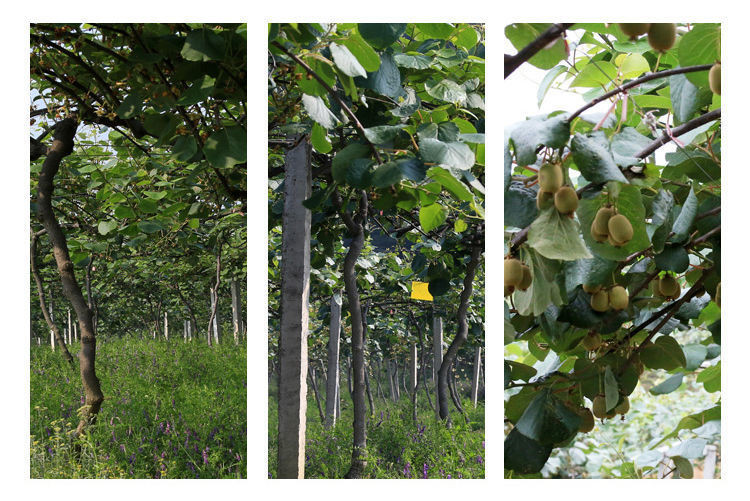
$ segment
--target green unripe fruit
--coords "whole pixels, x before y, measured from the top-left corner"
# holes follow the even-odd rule
[[[629,298],[628,294],[625,288],[621,286],[616,286],[609,290],[609,306],[613,309],[617,311],[623,310],[628,306]]]
[[[608,224],[608,232],[614,242],[620,242],[624,245],[632,239],[633,235],[633,228],[629,220],[621,214],[616,214],[609,219]]]
[[[601,285],[596,285],[590,286],[586,284],[583,284],[582,288],[586,293],[593,294],[600,291],[602,287]]]
[[[550,193],[554,193],[558,191],[563,183],[563,175],[561,167],[556,164],[544,164],[539,171],[539,185],[541,190]]]
[[[554,203],[554,193],[549,193],[541,189],[537,193],[537,206],[539,210],[543,210],[551,207]]]
[[[648,33],[648,42],[653,49],[659,52],[665,52],[671,48],[674,45],[676,37],[676,25],[673,23],[652,23],[649,28]]]
[[[594,311],[601,312],[606,312],[609,308],[609,297],[607,291],[601,290],[592,295],[591,300],[591,306]]]
[[[528,266],[522,264],[523,272],[523,276],[522,280],[518,286],[519,290],[523,291],[527,290],[532,283],[532,275]]]
[[[594,231],[599,234],[605,236],[609,234],[608,223],[611,217],[615,214],[613,209],[609,207],[603,207],[598,210],[596,215],[592,224],[592,232]]]
[[[630,407],[629,400],[627,396],[624,396],[621,402],[616,406],[614,410],[616,414],[624,415],[625,414],[629,411]]]
[[[587,433],[593,430],[595,423],[594,416],[588,408],[582,406],[575,412],[581,417],[581,421],[579,425],[578,431],[582,433]]]
[[[650,23],[617,23],[623,33],[633,40],[639,36],[644,34],[648,32],[650,27]]]
[[[600,334],[596,332],[590,332],[582,339],[581,344],[587,351],[595,351],[600,347],[602,343],[602,339]]]
[[[575,190],[568,186],[562,186],[554,195],[554,201],[556,209],[562,214],[571,214],[577,209],[579,201],[578,196]]]
[[[590,229],[590,233],[593,239],[598,242],[601,243],[607,241],[608,235],[597,232],[594,226],[594,224],[592,221],[592,225]]]
[[[519,260],[512,258],[504,260],[504,285],[507,286],[517,287],[523,280],[523,265]]]
[[[716,288],[715,297],[714,299],[718,307],[721,308],[721,283],[720,281]]]
[[[674,276],[667,274],[659,280],[658,288],[660,296],[667,298],[672,298],[676,295],[679,297],[681,287],[678,281]]]
[[[710,68],[708,76],[710,89],[714,94],[721,95],[721,63],[716,63]]]
[[[605,395],[597,395],[593,401],[592,409],[593,415],[597,418],[601,419],[607,416]]]

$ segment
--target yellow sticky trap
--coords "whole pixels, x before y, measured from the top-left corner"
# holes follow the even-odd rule
[[[428,287],[430,287],[428,283],[412,281],[411,299],[423,300],[428,301],[433,301],[433,297],[430,293]]]

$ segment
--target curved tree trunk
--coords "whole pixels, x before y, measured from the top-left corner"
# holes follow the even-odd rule
[[[54,188],[54,178],[59,169],[62,159],[73,151],[73,142],[78,124],[72,119],[68,118],[57,123],[54,128],[53,141],[48,151],[39,176],[37,203],[38,216],[47,231],[51,244],[63,287],[63,292],[71,303],[78,318],[81,336],[81,348],[79,352],[79,362],[85,397],[85,405],[81,413],[81,417],[75,433],[77,437],[88,424],[93,424],[104,399],[95,369],[96,339],[93,327],[92,312],[85,300],[75,277],[73,264],[70,258],[65,237],[53,211],[51,200]]]
[[[472,248],[471,258],[467,266],[457,314],[457,332],[455,337],[448,349],[444,357],[438,373],[438,402],[440,418],[445,421],[448,427],[452,426],[450,418],[448,396],[449,391],[448,384],[448,380],[449,370],[456,358],[459,350],[468,337],[468,324],[466,319],[469,303],[473,289],[473,281],[479,262],[482,251],[482,247],[474,245]]]

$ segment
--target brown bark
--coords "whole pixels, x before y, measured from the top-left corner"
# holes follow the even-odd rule
[[[77,124],[73,119],[68,118],[57,123],[54,128],[53,141],[48,151],[39,176],[37,202],[38,217],[48,234],[62,283],[63,291],[75,310],[79,323],[81,338],[81,348],[79,352],[79,366],[85,394],[85,405],[81,413],[81,417],[75,433],[77,437],[88,424],[93,424],[104,399],[95,369],[96,339],[93,328],[92,313],[84,298],[74,274],[74,266],[70,258],[65,237],[53,211],[51,200],[54,188],[54,178],[58,171],[63,158],[72,153]]]
[[[438,373],[438,404],[441,419],[445,421],[448,427],[452,426],[449,412],[448,395],[449,391],[448,384],[448,379],[449,371],[455,360],[459,350],[468,337],[468,330],[467,313],[472,292],[473,292],[473,281],[479,262],[482,252],[482,247],[475,245],[472,249],[471,258],[467,266],[457,314],[457,332],[455,337],[448,349],[444,357]]]

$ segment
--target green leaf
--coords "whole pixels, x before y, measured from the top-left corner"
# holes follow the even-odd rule
[[[506,26],[505,31],[506,36],[517,50],[519,51],[536,39],[552,25],[549,23],[515,23],[510,25]],[[543,69],[549,69],[553,67],[561,60],[567,57],[565,48],[565,44],[562,38],[558,38],[552,45],[544,48],[535,54],[528,62],[537,67]]]
[[[398,68],[392,55],[387,53],[381,54],[381,63],[377,72],[368,72],[367,78],[359,77],[355,77],[355,83],[364,88],[370,89],[382,95],[395,99],[404,95],[404,91],[401,85],[401,76]]]
[[[703,457],[705,448],[707,444],[706,439],[700,438],[691,438],[680,443],[665,453],[674,460],[678,457],[690,459],[697,459]],[[690,472],[692,477],[692,466]]]
[[[181,52],[183,58],[190,61],[204,61],[219,60],[223,59],[225,51],[225,45],[224,38],[213,31],[209,29],[198,29],[190,32],[187,37]]]
[[[686,363],[685,354],[677,341],[670,336],[662,335],[654,342],[646,346],[641,349],[640,358],[645,366],[652,369],[663,369],[669,371],[681,367],[685,367]]]
[[[686,345],[682,347],[686,360],[685,370],[690,371],[696,370],[706,358],[708,352],[707,347],[699,344],[692,344],[690,345]]]
[[[191,136],[179,136],[172,148],[172,154],[174,159],[181,162],[186,162],[193,158],[197,152],[198,148],[195,139]]]
[[[124,119],[128,119],[138,115],[141,111],[143,106],[143,98],[137,93],[131,93],[122,101],[121,105],[117,108],[116,112],[119,117]]]
[[[427,176],[439,183],[458,200],[468,202],[472,200],[473,196],[465,184],[456,178],[450,171],[440,167],[430,167],[427,172]]]
[[[536,201],[536,192],[532,189],[527,187],[521,182],[512,182],[505,194],[504,199],[504,224],[511,227],[524,228],[532,224],[538,215],[538,211]]]
[[[618,403],[620,396],[617,382],[610,366],[606,366],[605,371],[604,379],[605,401],[605,406],[607,411],[613,409]]]
[[[534,440],[530,439],[522,434],[514,427],[506,437],[504,443],[504,468],[522,474],[538,473],[543,468],[549,457],[553,448],[551,445],[545,446]]]
[[[109,234],[113,230],[117,228],[118,224],[117,221],[111,220],[106,221],[101,221],[98,225],[98,230],[100,234],[105,235]]]
[[[704,89],[703,91],[689,81],[685,74],[677,74],[669,77],[669,82],[670,96],[676,124],[683,123],[691,119],[700,108],[711,102],[711,94]]]
[[[439,140],[426,138],[419,141],[420,154],[426,163],[431,163],[463,170],[470,169],[475,164],[475,158],[474,154],[466,144],[461,142],[454,142],[446,143]]]
[[[615,163],[621,167],[626,167],[639,164],[642,160],[635,155],[647,147],[652,142],[649,138],[641,134],[635,129],[631,127],[625,127],[621,132],[614,135],[611,142],[611,150]]]
[[[450,289],[450,280],[446,278],[442,277],[438,277],[429,281],[428,290],[431,295],[435,297],[441,296],[447,293]]]
[[[660,383],[649,390],[651,394],[655,395],[666,394],[670,393],[676,390],[681,386],[684,376],[682,372],[678,372]]]
[[[345,179],[346,183],[353,187],[360,189],[365,189],[369,187],[372,179],[374,161],[368,158],[357,158],[352,161],[345,173]]]
[[[406,53],[398,53],[394,54],[394,60],[398,66],[410,69],[421,70],[427,69],[431,66],[433,59],[426,55],[414,52],[410,52]]]
[[[614,160],[607,137],[602,130],[586,134],[576,133],[571,142],[571,150],[575,164],[583,175],[589,182],[600,183],[611,181],[628,182],[618,167]]]
[[[176,103],[182,106],[190,106],[204,101],[213,93],[216,79],[204,74],[202,77],[194,81],[191,85],[180,97]]]
[[[149,234],[159,231],[164,229],[160,223],[156,221],[151,220],[149,221],[142,221],[138,223],[138,228],[143,232]]]
[[[479,36],[476,31],[473,27],[466,24],[461,24],[463,25],[459,25],[458,30],[456,34],[456,44],[460,47],[462,47],[467,50],[473,48],[477,44],[479,40]]]
[[[581,420],[580,416],[564,405],[562,401],[548,390],[542,390],[530,403],[517,423],[515,429],[528,438],[536,441],[543,445],[551,445],[567,440],[576,434]]]
[[[406,23],[360,23],[357,25],[359,33],[370,45],[376,49],[385,49],[399,39],[406,29]]]
[[[160,200],[167,196],[167,192],[165,191],[157,192],[144,190],[143,193],[150,198],[154,200]]]
[[[692,29],[680,38],[680,42],[677,50],[677,54],[679,61],[679,66],[684,67],[696,65],[713,64],[721,59],[721,25],[718,23],[697,23],[692,25]],[[702,72],[694,72],[687,74],[687,78],[695,85],[702,88],[708,88],[708,71]]]
[[[207,160],[216,168],[229,168],[239,163],[247,162],[247,150],[246,145],[247,135],[245,130],[242,127],[237,126],[229,127],[213,132],[206,140],[203,150]]]
[[[693,465],[687,458],[676,456],[671,458],[672,459],[679,474],[680,478],[691,479],[694,477]],[[703,445],[705,448],[705,443]]]
[[[440,226],[445,222],[447,215],[447,209],[440,204],[437,203],[421,208],[419,212],[419,219],[422,230],[427,233]]]
[[[510,139],[513,144],[517,163],[522,166],[534,164],[537,160],[537,148],[542,145],[557,149],[565,146],[570,136],[570,128],[565,115],[557,115],[549,118],[543,115],[530,118],[526,121],[515,124],[510,134]]]
[[[697,198],[691,186],[691,188],[688,197],[683,205],[679,215],[675,221],[672,230],[674,233],[670,240],[677,243],[685,241],[690,233],[690,229],[695,218],[698,204]]]
[[[311,133],[311,142],[316,151],[325,154],[332,150],[332,146],[330,142],[327,137],[327,133],[326,129],[316,122],[313,125]]]
[[[619,71],[623,80],[632,79],[636,78],[651,70],[648,62],[645,57],[640,54],[632,53],[624,57],[620,64]]]
[[[322,98],[318,96],[312,96],[307,94],[303,94],[302,101],[306,111],[311,118],[326,129],[331,129],[335,127],[338,121],[335,115],[331,112]]]
[[[404,127],[400,125],[396,126],[388,125],[381,125],[364,129],[365,135],[370,142],[377,145],[389,143],[393,141],[401,132]]]
[[[463,87],[452,80],[448,79],[444,79],[431,86],[429,82],[425,82],[425,91],[431,96],[441,101],[452,103],[461,103],[465,101],[467,97],[466,92]]]
[[[516,290],[513,296],[516,307],[520,315],[542,315],[550,304],[558,306],[564,302],[557,281],[562,264],[558,261],[548,260],[530,248],[522,247],[521,252],[522,261],[529,267],[532,275],[532,285],[525,291]]]
[[[358,34],[354,33],[346,39],[341,41],[342,44],[347,47],[350,51],[357,59],[364,69],[368,72],[376,72],[380,65],[380,58],[376,51]]]
[[[542,104],[542,103],[548,91],[558,76],[567,71],[567,67],[564,65],[558,65],[548,71],[540,84],[537,93],[537,104],[540,109]]]
[[[402,178],[402,173],[401,169],[397,163],[392,161],[393,162],[388,162],[377,167],[372,178],[372,184],[377,188],[385,188],[393,185],[399,182]]]
[[[130,218],[135,218],[136,216],[134,211],[130,207],[121,205],[115,208],[114,212],[115,216],[121,219]],[[101,233],[104,234],[106,233]]]
[[[357,143],[352,143],[343,148],[342,150],[337,153],[332,162],[331,172],[335,181],[342,184],[346,182],[346,172],[354,159],[369,157],[370,151],[369,147],[365,145]]]
[[[696,381],[703,384],[706,391],[712,393],[721,390],[721,362],[718,362],[716,365],[705,368],[698,375]]]
[[[699,427],[710,421],[721,419],[721,404],[681,419],[677,426],[674,430],[650,447],[653,450],[666,440],[678,436],[679,431],[686,429],[694,429]]]
[[[451,36],[455,29],[451,24],[445,23],[416,23],[417,28],[425,35],[430,38],[446,40]]]
[[[329,46],[334,62],[339,69],[345,74],[352,77],[360,76],[365,77],[367,76],[367,72],[359,62],[358,60],[346,46],[331,42]]]
[[[655,263],[658,269],[668,271],[672,271],[677,273],[681,273],[687,269],[689,265],[689,257],[687,252],[683,246],[679,245],[673,246],[666,246],[661,253],[657,254],[654,258]]]
[[[462,219],[461,218],[457,218],[454,223],[454,231],[457,233],[461,233],[465,231],[468,227],[467,223]]]
[[[569,260],[584,259],[593,257],[581,238],[579,225],[576,220],[561,214],[553,207],[549,207],[541,212],[529,228],[527,240],[529,246],[548,259]]]
[[[570,87],[599,88],[603,86],[608,87],[617,77],[617,69],[613,64],[606,61],[592,61],[585,66],[570,84]]]

